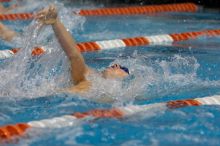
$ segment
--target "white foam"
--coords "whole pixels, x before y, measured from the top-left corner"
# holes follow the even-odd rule
[[[50,95],[56,93],[60,88],[64,88],[70,84],[69,67],[68,61],[63,50],[61,48],[55,37],[53,32],[50,26],[45,26],[39,29],[37,21],[33,20],[30,25],[24,28],[24,33],[13,40],[13,46],[17,46],[23,48],[13,57],[6,61],[4,68],[4,70],[0,70],[0,77],[1,81],[0,86],[0,97],[25,97],[32,98],[42,96]],[[61,5],[58,5],[61,21],[63,21],[65,26],[70,30],[82,27],[83,23],[85,22],[85,18],[78,16],[72,15],[70,9],[65,8]],[[37,46],[43,46],[47,51],[48,49],[51,51],[39,57],[31,57],[31,53],[32,49]]]

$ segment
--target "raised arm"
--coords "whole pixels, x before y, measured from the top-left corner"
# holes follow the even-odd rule
[[[0,22],[0,39],[2,39],[6,41],[10,41],[16,36],[16,32],[10,29],[6,26]]]
[[[75,41],[71,35],[66,29],[57,16],[57,12],[55,7],[53,6],[51,6],[47,9],[45,9],[37,13],[37,19],[44,24],[48,25],[52,25],[52,27],[59,42],[66,54],[69,59],[71,67],[71,75],[72,79],[74,82],[74,84],[78,84],[86,80],[85,76],[88,70],[83,57],[78,49],[77,49]]]

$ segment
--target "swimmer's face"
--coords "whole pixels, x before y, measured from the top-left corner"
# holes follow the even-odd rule
[[[102,73],[104,78],[112,79],[119,78],[123,78],[128,76],[129,74],[128,68],[126,71],[126,68],[119,65],[119,64],[115,64],[105,69]]]

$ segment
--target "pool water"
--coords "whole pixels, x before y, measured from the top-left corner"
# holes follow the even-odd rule
[[[166,102],[171,100],[195,98],[216,95],[220,95],[220,37],[212,37],[202,36],[195,40],[182,41],[170,44],[121,48],[96,52],[84,53],[86,63],[91,67],[101,71],[107,66],[114,63],[119,63],[130,68],[131,75],[123,81],[119,80],[113,81],[109,80],[105,80],[99,77],[89,77],[97,86],[92,87],[91,91],[83,96],[58,92],[59,89],[70,85],[69,67],[67,58],[56,40],[50,27],[36,28],[36,21],[18,21],[14,22],[8,21],[3,23],[23,34],[15,39],[12,43],[0,42],[1,50],[19,46],[23,48],[18,54],[11,58],[0,61],[0,100],[0,125],[11,124],[51,118],[68,114],[87,111],[99,108],[108,108],[130,105],[140,105],[154,103]],[[155,109],[123,119],[101,119],[85,121],[80,122],[73,126],[59,129],[32,129],[28,130],[27,135],[12,143],[8,143],[4,145],[29,145],[33,146],[44,145],[52,145],[56,146],[65,145],[98,145],[102,146],[113,145],[130,146],[161,145],[165,146],[176,145],[197,145],[204,146],[211,145],[215,146],[220,144],[220,110],[219,106],[201,106],[197,107],[189,107],[172,110]],[[187,32],[208,29],[219,29],[220,25],[220,13],[210,12],[186,13],[168,13],[149,15],[125,16],[91,17],[84,17],[71,14],[71,10],[78,10],[83,6],[77,5],[68,7],[56,2],[59,7],[60,17],[65,26],[70,30],[77,42],[92,41],[161,34]],[[30,57],[31,48],[41,45],[47,48],[51,48],[51,52],[39,57]],[[101,98],[108,96],[115,101],[111,103],[105,103],[99,102]],[[39,7],[46,6],[49,2],[43,2]],[[36,4],[28,9],[35,10]],[[96,7],[94,4],[89,7]]]

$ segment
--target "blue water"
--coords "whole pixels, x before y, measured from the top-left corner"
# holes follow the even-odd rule
[[[55,39],[50,27],[46,27],[41,30],[36,29],[34,21],[25,22],[18,21],[14,22],[3,22],[24,35],[11,43],[0,41],[1,49],[5,49],[17,46],[24,48],[21,52],[12,58],[1,61],[0,68],[1,66],[0,75],[1,79],[0,88],[0,125],[19,123],[56,117],[77,112],[82,112],[100,108],[109,108],[131,104],[138,105],[163,102],[172,100],[202,97],[220,94],[220,37],[214,37],[210,38],[204,36],[197,39],[182,42],[178,42],[172,45],[167,44],[163,45],[152,46],[130,47],[83,54],[86,62],[90,67],[101,70],[110,64],[116,62],[126,66],[130,69],[131,77],[123,81],[117,81],[113,87],[112,82],[99,79],[96,83],[98,87],[92,89],[92,91],[84,96],[57,92],[57,89],[68,86],[69,82],[68,64],[65,55]],[[190,145],[197,145],[204,146],[211,145],[216,146],[220,144],[220,110],[219,106],[201,106],[199,107],[189,107],[172,110],[154,110],[141,113],[125,119],[100,119],[93,121],[86,121],[74,126],[60,129],[32,129],[26,133],[28,134],[21,138],[17,142],[4,145],[29,145],[33,146],[44,145],[52,145],[56,146],[65,145],[95,145],[106,146],[111,145],[132,146],[159,145],[164,146],[177,145],[181,146]],[[65,7],[58,3],[60,12],[61,19],[65,25],[72,33],[78,42],[131,37],[149,35],[195,31],[206,29],[220,29],[220,17],[219,13],[210,12],[190,13],[168,13],[152,15],[130,16],[92,17],[83,17],[70,15],[71,10],[79,9],[79,6]],[[49,48],[52,48],[52,52],[38,58],[30,58],[30,49],[37,45],[43,45]],[[101,103],[97,100],[103,97],[103,92],[116,100],[114,103]]]

